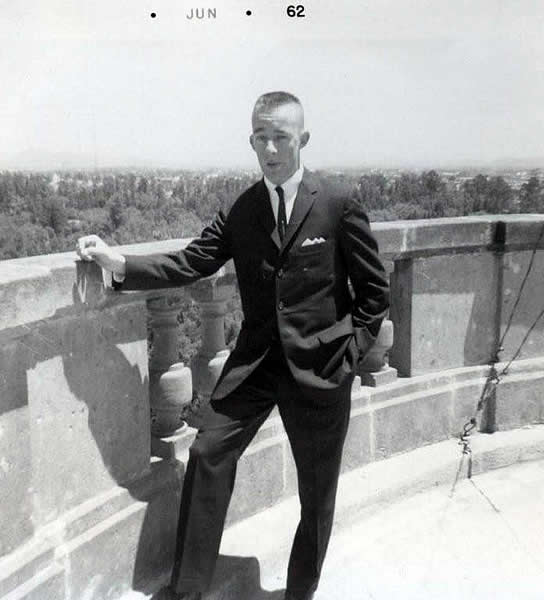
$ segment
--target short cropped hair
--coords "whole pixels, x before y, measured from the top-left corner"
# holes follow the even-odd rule
[[[290,93],[282,91],[275,91],[273,92],[265,93],[258,98],[255,104],[255,111],[264,109],[268,109],[276,107],[280,105],[295,103],[302,108],[302,105],[299,99],[294,95]]]

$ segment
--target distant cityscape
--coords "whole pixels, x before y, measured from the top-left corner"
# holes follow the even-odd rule
[[[236,168],[205,168],[199,169],[149,168],[137,166],[135,167],[119,167],[95,169],[66,169],[48,170],[42,171],[50,176],[52,187],[57,190],[59,182],[74,178],[81,185],[92,187],[97,171],[101,175],[110,175],[126,173],[133,173],[145,177],[152,177],[161,184],[166,196],[171,197],[183,174],[200,175],[204,180],[229,177],[234,181],[257,179],[262,176],[257,169]],[[535,168],[469,167],[457,169],[447,168],[439,168],[433,169],[443,180],[450,191],[459,191],[465,183],[480,174],[490,177],[502,177],[512,190],[518,191],[532,176],[544,181],[544,166]],[[382,174],[388,183],[392,183],[404,174],[409,173],[419,175],[430,169],[416,168],[386,168],[350,167],[345,169],[337,168],[330,168],[318,169],[319,172],[339,176],[344,175],[357,176],[373,174]]]

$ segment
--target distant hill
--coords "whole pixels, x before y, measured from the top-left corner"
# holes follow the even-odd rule
[[[544,157],[529,157],[525,158],[506,158],[495,160],[492,164],[497,168],[501,168],[505,169],[509,168],[524,169],[540,169],[544,168]]]
[[[94,156],[92,152],[73,153],[69,152],[53,152],[37,148],[32,148],[8,157],[0,158],[0,170],[50,171],[61,170],[89,170],[113,168],[132,168],[136,169],[155,168],[180,168],[192,170],[190,166],[166,160],[161,165],[156,161],[151,161],[140,158],[128,157],[121,158],[117,157]],[[474,159],[464,159],[425,164],[393,161],[384,161],[372,164],[344,166],[340,165],[329,166],[327,170],[344,171],[360,170],[364,172],[374,170],[414,170],[418,171],[431,169],[444,170],[478,169],[487,171],[500,170],[521,170],[544,169],[544,157],[528,157],[520,158],[507,157],[489,161]],[[205,168],[196,166],[194,170],[223,169],[223,165],[209,165]],[[243,170],[254,169],[256,165],[241,167]],[[319,168],[319,165],[311,164],[310,168]]]

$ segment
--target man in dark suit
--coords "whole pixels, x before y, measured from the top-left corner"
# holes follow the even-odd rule
[[[208,405],[202,408],[203,424],[191,448],[181,499],[176,556],[169,597],[177,599],[198,599],[207,588],[213,575],[238,459],[276,404],[288,435],[297,468],[301,518],[293,542],[287,574],[286,600],[310,600],[316,590],[331,531],[341,458],[350,412],[350,391],[357,364],[372,344],[388,307],[388,283],[366,215],[349,190],[312,175],[300,164],[300,150],[308,143],[309,133],[305,130],[302,106],[296,96],[283,92],[271,92],[258,98],[253,113],[250,141],[265,177],[242,194],[226,215],[220,212],[215,221],[183,250],[177,253],[142,256],[122,256],[95,236],[82,237],[77,248],[80,256],[114,272],[115,287],[125,290],[181,286],[214,273],[229,259],[234,260],[245,318],[235,348],[226,363]]]

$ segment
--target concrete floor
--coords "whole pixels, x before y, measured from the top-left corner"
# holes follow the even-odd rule
[[[421,491],[381,496],[379,500],[370,502],[374,488],[386,489],[389,481],[425,476],[428,482],[437,481],[425,465],[444,460],[449,465],[458,464],[459,448],[456,442],[448,441],[371,465],[342,477],[339,491],[338,522],[335,527],[316,600],[544,600],[544,459],[531,460],[477,474],[469,481],[464,468],[452,494],[456,469],[443,469],[439,485],[429,485]],[[224,536],[215,584],[205,600],[282,600],[289,549],[298,518],[298,500],[292,498],[227,529]],[[497,445],[504,452],[509,443],[532,442],[531,436],[542,436],[540,429],[483,436],[480,443]],[[132,591],[122,600],[138,600],[149,597]],[[507,451],[504,455],[491,454],[496,466],[510,456]],[[236,569],[243,574],[230,576]]]
[[[544,461],[515,465],[461,480],[451,497],[451,486],[442,486],[394,503],[373,514],[334,536],[316,600],[507,600],[542,600],[544,596]]]

